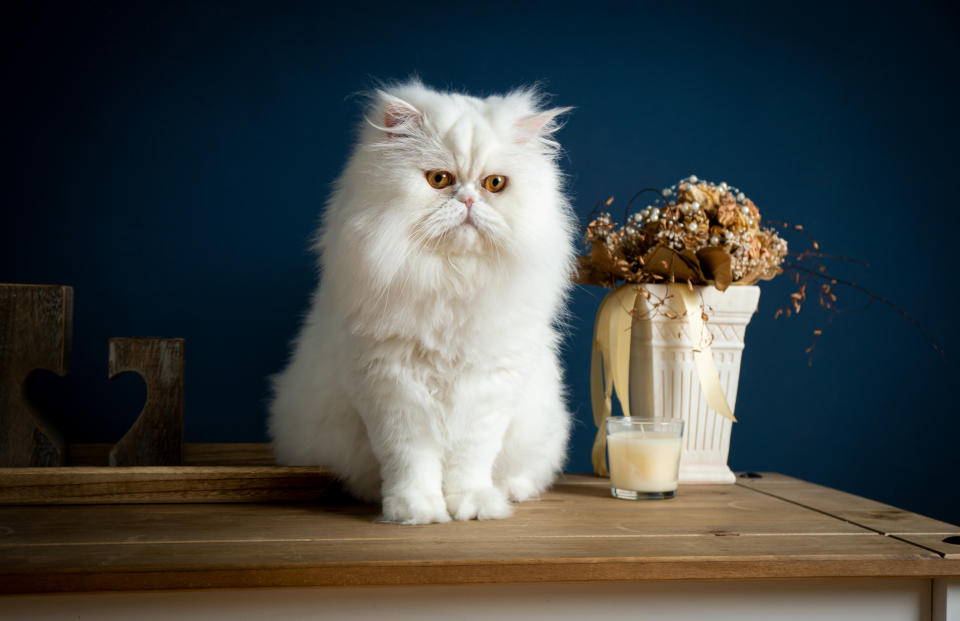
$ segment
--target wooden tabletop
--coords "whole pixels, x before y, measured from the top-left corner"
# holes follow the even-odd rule
[[[377,506],[355,504],[333,491],[317,502],[276,504],[151,504],[0,507],[0,593],[188,588],[687,580],[859,577],[960,577],[960,546],[943,540],[960,536],[959,527],[782,475],[765,473],[759,478],[739,478],[736,485],[682,486],[673,500],[632,502],[610,498],[608,480],[569,474],[538,501],[518,504],[514,518],[405,527],[377,522]]]

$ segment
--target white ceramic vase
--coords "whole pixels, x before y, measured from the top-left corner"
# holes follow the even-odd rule
[[[644,285],[651,297],[641,299],[634,314],[631,335],[629,387],[630,413],[637,417],[661,417],[685,420],[685,428],[679,477],[680,483],[733,483],[736,479],[727,464],[729,452],[732,422],[709,408],[701,387],[693,356],[694,339],[679,296],[669,296],[667,285]],[[706,325],[712,337],[711,347],[721,386],[731,408],[735,410],[740,367],[746,327],[757,308],[759,286],[731,286],[724,293],[711,286],[697,286],[696,293],[708,318]]]

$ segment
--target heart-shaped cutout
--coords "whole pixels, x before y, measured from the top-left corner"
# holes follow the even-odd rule
[[[26,396],[44,417],[61,432],[68,444],[85,443],[117,443],[135,422],[145,404],[147,389],[143,379],[138,373],[125,373],[112,380],[107,379],[105,358],[102,365],[74,365],[74,369],[64,377],[43,369],[37,369],[30,373],[25,381],[24,390]]]

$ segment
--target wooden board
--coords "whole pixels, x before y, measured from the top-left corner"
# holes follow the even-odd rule
[[[178,467],[107,467],[114,444],[70,444],[69,453],[72,466],[59,468],[0,468],[0,505],[39,504],[80,504],[270,502],[314,500],[335,481],[332,474],[318,467],[276,467],[269,443],[188,443],[183,446],[183,460],[190,466]]]
[[[960,534],[957,526],[912,513],[889,505],[777,473],[757,473],[760,478],[737,477],[737,484],[747,487],[824,512],[836,517],[884,534],[924,533],[929,534]]]
[[[243,466],[197,466],[187,467],[165,466],[161,467],[78,467],[56,468],[0,468],[0,505],[55,504],[182,503],[214,503],[300,501],[317,499],[331,484],[334,477],[328,472],[315,467]]]
[[[674,500],[637,503],[610,498],[606,485],[591,477],[571,475],[539,501],[516,505],[521,514],[505,521],[459,522],[434,526],[399,527],[377,522],[378,506],[351,503],[342,496],[325,495],[314,503],[277,505],[235,504],[224,506],[81,506],[45,511],[41,508],[13,506],[0,509],[0,515],[17,523],[16,529],[0,537],[0,543],[24,544],[43,539],[46,543],[75,544],[119,540],[144,542],[181,540],[187,523],[191,537],[202,539],[210,537],[235,541],[252,540],[378,539],[401,536],[410,543],[433,538],[438,534],[464,539],[493,532],[500,538],[537,538],[573,535],[584,537],[703,536],[721,537],[744,535],[831,535],[872,536],[868,531],[812,511],[799,509],[791,504],[735,486],[684,487],[680,496]],[[68,513],[84,528],[58,532],[57,526]]]
[[[607,480],[569,474],[539,501],[518,504],[515,517],[505,520],[412,526],[378,523],[378,507],[350,502],[340,495],[326,494],[314,503],[284,504],[60,506],[0,506],[0,593],[178,588],[538,582],[863,577],[867,576],[960,577],[960,561],[746,486],[682,486],[676,500],[632,502],[610,498]]]
[[[738,477],[738,484],[815,510],[870,530],[923,547],[946,558],[955,559],[960,558],[960,543],[952,543],[960,540],[960,527],[944,522],[909,512],[889,505],[776,473],[755,473],[761,476],[754,478]]]
[[[953,533],[925,534],[913,534],[909,533],[891,536],[894,538],[902,540],[912,544],[920,546],[935,552],[948,559],[955,559],[960,560],[960,529],[955,529]]]

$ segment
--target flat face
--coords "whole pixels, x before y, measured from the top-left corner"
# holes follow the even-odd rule
[[[519,504],[513,519],[409,526],[378,523],[376,506],[353,504],[334,494],[314,504],[162,504],[36,507],[0,506],[0,592],[74,590],[264,586],[689,579],[712,580],[723,578],[933,575],[960,575],[960,561],[761,490],[738,485],[682,486],[675,500],[630,502],[609,497],[609,480],[586,476],[567,476],[540,500]],[[829,498],[832,491],[791,479],[793,487]],[[850,504],[866,500],[836,492]],[[927,525],[960,530],[931,520]]]

